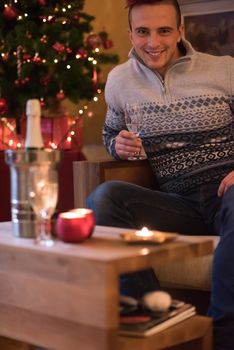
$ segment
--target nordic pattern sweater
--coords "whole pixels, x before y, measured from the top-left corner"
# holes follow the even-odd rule
[[[105,97],[108,109],[103,129],[103,139],[106,149],[114,158],[119,159],[114,149],[115,139],[120,130],[127,129],[125,122],[124,113],[126,103],[130,104],[137,102],[141,104],[143,116],[143,127],[140,134],[144,148],[160,187],[163,191],[183,194],[191,191],[203,184],[222,180],[230,171],[234,170],[234,58],[227,56],[219,57],[206,54],[195,51],[187,41],[183,41],[186,51],[186,55],[179,58],[167,69],[164,80],[155,72],[144,65],[132,50],[127,62],[116,67],[109,73],[105,89]]]

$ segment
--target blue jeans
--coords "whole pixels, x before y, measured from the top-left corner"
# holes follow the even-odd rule
[[[144,226],[154,229],[177,232],[190,235],[215,234],[220,235],[220,241],[214,255],[214,259],[212,281],[212,289],[209,315],[213,317],[215,332],[214,344],[216,350],[234,350],[233,340],[234,328],[234,186],[229,187],[223,197],[217,197],[217,190],[220,183],[213,183],[202,186],[198,189],[185,195],[181,195],[165,193],[148,189],[129,183],[118,181],[110,181],[101,185],[91,194],[87,200],[87,205],[94,210],[97,225],[111,226],[127,228],[140,228]],[[155,277],[155,284],[149,284],[149,289],[157,289],[158,285],[157,279]],[[136,284],[136,275],[134,275],[134,281]],[[125,281],[127,276],[123,276]]]

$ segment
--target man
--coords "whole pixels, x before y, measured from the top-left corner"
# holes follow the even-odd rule
[[[209,313],[215,320],[215,350],[234,349],[232,338],[234,332],[234,180],[234,59],[230,57],[217,57],[197,52],[192,47],[183,37],[183,29],[179,6],[176,0],[128,0],[129,14],[129,35],[133,46],[127,62],[113,69],[108,78],[105,93],[108,109],[103,132],[104,144],[111,155],[116,159],[125,159],[139,152],[142,144],[162,191],[154,191],[123,182],[108,182],[98,187],[88,199],[88,204],[95,212],[97,223],[101,225],[136,228],[147,226],[153,229],[179,232],[183,234],[220,234],[220,242],[215,252],[212,282],[212,295]],[[141,105],[143,117],[142,128],[139,138],[127,130],[124,117],[126,105],[137,103]],[[147,289],[157,289],[157,281],[152,276],[152,271],[146,271],[140,274],[141,284],[146,278]],[[133,280],[129,279],[131,284],[140,282],[135,273]]]

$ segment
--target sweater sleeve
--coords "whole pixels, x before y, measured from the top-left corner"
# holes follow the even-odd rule
[[[102,135],[103,137],[103,142],[104,146],[109,154],[115,159],[119,160],[120,158],[116,152],[115,149],[115,145],[116,141],[115,139],[118,134],[118,131],[115,130],[110,127],[105,123],[104,123]]]
[[[124,111],[122,106],[120,88],[118,80],[114,70],[109,74],[106,85],[105,90],[105,99],[107,106],[107,111],[102,133],[103,139],[103,143],[107,151],[112,157],[116,159],[120,159],[115,150],[115,139],[116,137],[122,129],[126,129],[126,127],[124,115]]]

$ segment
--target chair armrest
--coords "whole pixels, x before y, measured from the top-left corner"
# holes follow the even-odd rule
[[[75,207],[84,207],[87,196],[100,184],[106,181],[113,180],[120,180],[129,182],[134,183],[140,185],[144,187],[153,188],[157,188],[157,183],[154,175],[147,159],[146,160],[132,161],[119,161],[113,160],[91,161],[77,161],[73,163],[74,194],[74,201]]]

